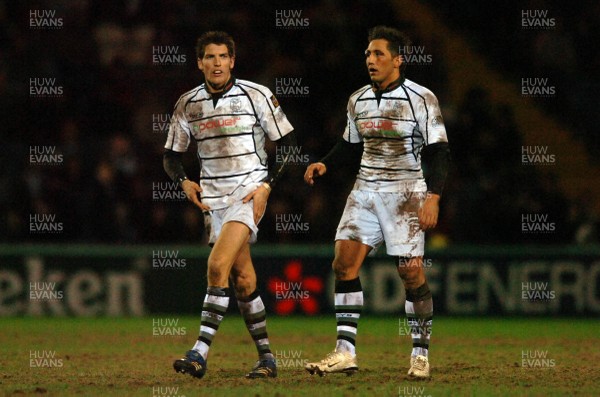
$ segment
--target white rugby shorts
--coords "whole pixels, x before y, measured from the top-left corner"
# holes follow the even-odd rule
[[[249,242],[251,244],[255,243],[257,239],[258,228],[254,221],[253,208],[253,199],[246,203],[245,204],[240,200],[228,207],[204,212],[204,219],[205,227],[209,237],[209,245],[213,246],[216,242],[221,232],[223,225],[228,222],[235,221],[245,224],[251,231]]]
[[[352,190],[349,196],[335,236],[335,240],[351,240],[360,242],[371,247],[375,250],[385,241],[387,254],[392,256],[409,257],[424,256],[424,241],[425,233],[421,230],[418,219],[418,211],[426,198],[427,188],[423,180],[402,183],[400,192],[383,192],[359,190]]]

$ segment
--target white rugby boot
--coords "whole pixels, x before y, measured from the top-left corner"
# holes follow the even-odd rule
[[[356,356],[352,356],[349,352],[341,352],[333,351],[327,355],[324,359],[319,362],[306,363],[305,368],[312,376],[315,373],[321,376],[330,373],[345,373],[349,376],[358,370]]]

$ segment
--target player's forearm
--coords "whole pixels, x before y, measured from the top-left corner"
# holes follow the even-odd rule
[[[285,154],[282,156],[277,156],[275,164],[265,181],[272,189],[284,174],[288,166],[291,161],[290,156],[296,151],[292,150],[286,150],[282,147],[293,147],[297,146],[297,142],[295,132],[293,131],[276,141],[277,152]]]
[[[437,195],[441,196],[444,188],[445,182],[447,176],[450,159],[450,154],[448,142],[439,142],[424,147],[421,154],[425,180],[429,191]]]
[[[182,159],[181,161],[182,154],[171,150],[167,149],[163,156],[163,167],[165,171],[173,181],[179,184],[184,180],[188,179],[183,166]]]
[[[362,156],[363,148],[363,143],[350,143],[343,139],[340,139],[327,155],[320,160],[321,163],[325,164],[328,169],[330,166],[347,165],[355,165],[359,163]]]

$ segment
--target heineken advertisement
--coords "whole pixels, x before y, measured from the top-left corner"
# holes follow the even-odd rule
[[[139,316],[160,313],[199,313],[206,287],[206,261],[210,250],[196,247],[102,246],[15,246],[1,245],[0,250],[0,315],[93,316]],[[583,315],[600,313],[600,248],[557,247],[459,247],[433,251],[423,261],[433,295],[436,313],[452,315]],[[259,288],[269,311],[279,315],[316,315],[333,312],[333,275],[331,269],[333,246],[261,246],[253,247],[253,258],[259,281]],[[405,296],[394,258],[381,255],[367,258],[360,273],[365,295],[365,311],[373,314],[394,315],[403,312]],[[229,310],[237,310],[233,302]]]

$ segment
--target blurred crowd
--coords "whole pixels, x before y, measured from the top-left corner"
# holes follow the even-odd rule
[[[327,153],[343,132],[348,95],[369,81],[363,64],[367,29],[378,24],[394,25],[408,33],[416,44],[425,44],[434,52],[438,43],[421,43],[410,23],[397,19],[397,11],[387,2],[347,1],[337,0],[281,2],[225,0],[215,3],[180,0],[162,1],[134,0],[55,0],[13,4],[0,0],[0,94],[4,151],[0,161],[0,206],[3,226],[0,232],[1,241],[24,242],[177,243],[205,243],[202,213],[177,197],[164,200],[155,196],[169,181],[161,165],[166,132],[153,123],[170,113],[179,95],[203,82],[201,73],[195,68],[194,41],[203,31],[216,29],[229,31],[237,41],[236,76],[266,85],[275,91],[276,78],[300,78],[310,93],[306,96],[285,96],[277,98],[297,132],[302,151],[312,163]],[[598,242],[597,223],[584,212],[585,204],[569,202],[556,187],[555,181],[520,163],[521,133],[511,114],[511,104],[494,104],[485,90],[474,86],[460,103],[451,103],[448,99],[448,77],[443,57],[436,54],[433,65],[409,67],[407,77],[431,89],[438,97],[445,117],[453,158],[437,231],[430,237],[438,243],[577,243]],[[272,193],[260,232],[260,242],[330,242],[357,170],[335,168],[312,189],[301,182],[306,163],[295,164]],[[517,59],[506,60],[535,68],[555,67],[557,74],[570,72],[568,79],[584,76],[597,83],[597,71],[588,62],[598,62],[598,54],[578,49],[578,34],[591,41],[591,25],[573,29],[567,25],[539,36],[557,36],[565,48],[571,46],[571,59],[558,61],[550,54],[515,52]],[[557,229],[550,234],[529,234],[521,232],[522,213],[547,213]],[[592,103],[582,99],[594,86],[580,80],[569,95],[557,97],[553,106],[583,110]],[[52,9],[65,23],[58,29],[32,29],[29,22],[30,11]],[[59,233],[30,233],[31,214],[55,214],[55,221],[65,224]],[[300,18],[307,18],[308,26],[285,30],[276,23],[277,10],[301,10]],[[31,96],[31,78],[54,78],[54,87],[62,87],[60,95]],[[460,28],[479,32],[481,52],[493,59],[499,55],[484,42],[498,40],[498,32],[473,25]],[[32,163],[30,156],[32,146],[56,149],[61,161]],[[185,62],[158,64],[152,56],[157,47],[175,49]],[[283,213],[309,226],[306,232],[286,233],[277,227]],[[587,139],[590,117],[584,120],[576,117],[564,119],[580,134],[577,139]],[[546,43],[554,38],[532,36],[527,44],[543,53],[558,50]],[[198,176],[198,163],[192,146],[184,161],[189,175]],[[432,0],[431,5],[447,16],[450,24],[461,16]],[[269,147],[272,160],[275,154],[273,145]]]

